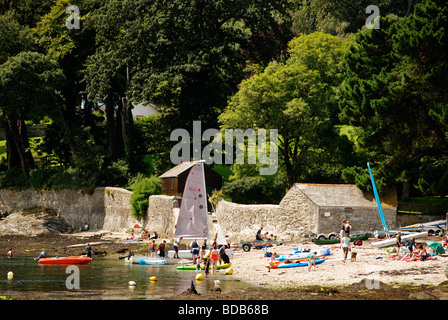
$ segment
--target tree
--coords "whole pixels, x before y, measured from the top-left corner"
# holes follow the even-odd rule
[[[291,15],[293,23],[293,30],[298,33],[304,33],[308,34],[317,31],[321,31],[335,35],[346,33],[356,33],[365,26],[366,20],[371,13],[366,13],[367,7],[371,5],[377,6],[379,10],[380,16],[384,17],[390,14],[402,17],[407,16],[412,13],[414,6],[421,0],[390,0],[386,1],[380,0],[293,0],[294,7],[291,11]]]
[[[419,180],[430,167],[440,167],[441,163],[447,166],[446,157],[448,152],[447,119],[448,102],[447,88],[442,84],[447,82],[448,66],[447,48],[448,44],[445,30],[448,26],[448,9],[445,1],[427,0],[415,6],[414,12],[404,19],[382,18],[380,30],[367,30],[359,34],[354,45],[347,56],[347,76],[341,88],[343,98],[341,101],[342,119],[359,128],[359,143],[362,149],[370,154],[370,161],[378,163],[389,176],[388,183],[403,182],[403,198],[409,197],[410,183]],[[432,177],[437,180],[443,177]]]
[[[112,120],[108,119],[105,132],[103,125],[104,119],[98,110],[98,105],[87,99],[86,85],[83,81],[86,62],[88,57],[95,53],[95,32],[85,24],[86,17],[96,8],[102,5],[103,1],[74,0],[56,0],[51,7],[50,11],[40,19],[33,31],[34,36],[41,50],[45,52],[47,56],[59,62],[67,80],[61,88],[61,92],[64,98],[63,102],[60,106],[61,117],[47,127],[46,134],[42,147],[47,153],[53,153],[57,155],[61,163],[73,165],[83,170],[88,175],[93,176],[95,171],[107,167],[120,158],[113,151],[120,148],[115,146],[117,132],[121,127],[116,128],[114,117],[115,113],[113,107],[106,110],[112,110]],[[66,21],[69,16],[66,12],[66,8],[70,5],[76,5],[80,11],[80,29],[70,29],[66,27]]]
[[[348,42],[327,34],[317,32],[312,34],[301,36],[291,41],[289,45],[290,58],[284,63],[271,62],[264,71],[242,82],[237,93],[233,96],[224,112],[219,117],[219,121],[223,124],[223,128],[239,128],[244,129],[251,128],[278,129],[280,157],[286,169],[289,184],[291,185],[299,179],[319,181],[324,176],[338,176],[338,166],[352,147],[346,138],[339,135],[335,129],[338,94],[337,89],[342,79],[343,64],[342,59]]]
[[[34,27],[40,17],[48,12],[54,0],[0,0],[0,15],[9,12],[14,14],[18,21],[21,25],[25,25],[29,27]]]
[[[97,51],[89,58],[85,79],[91,100],[105,100],[107,106],[113,104],[122,110],[122,122],[126,115],[126,110],[132,108],[132,103],[149,101],[164,110],[169,110],[180,117],[175,121],[170,123],[172,129],[190,123],[194,120],[201,120],[207,128],[216,125],[216,117],[223,109],[229,96],[235,92],[237,85],[243,77],[244,59],[240,49],[251,34],[268,30],[279,24],[278,16],[286,16],[286,1],[249,1],[245,0],[227,1],[195,0],[186,5],[184,1],[178,0],[167,2],[162,0],[128,1],[109,0],[100,8],[92,13],[85,22],[96,31]],[[126,132],[122,131],[124,141]]]
[[[30,170],[34,165],[33,159],[29,150],[28,139],[25,120],[39,120],[46,116],[57,117],[56,107],[60,102],[61,97],[60,92],[56,89],[64,82],[64,77],[58,65],[43,55],[35,52],[22,52],[10,58],[0,66],[0,112],[1,124],[5,131],[8,139],[8,147],[14,150],[18,154],[20,161],[20,165],[25,174],[28,174]]]
[[[20,25],[13,14],[9,12],[3,15],[0,15],[0,64],[3,64],[10,57],[19,53],[23,51],[29,51],[35,49],[35,44],[28,27]]]

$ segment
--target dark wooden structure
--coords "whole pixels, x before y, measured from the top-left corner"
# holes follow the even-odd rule
[[[192,167],[198,161],[193,161],[189,162],[183,162],[174,167],[158,177],[162,179],[162,193],[166,195],[170,195],[178,197],[182,197],[182,195],[188,175]],[[211,196],[212,190],[220,190],[222,187],[222,176],[208,166],[204,164],[204,168],[206,187],[207,194]]]

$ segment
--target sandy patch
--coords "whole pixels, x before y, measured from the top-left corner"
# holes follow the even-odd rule
[[[239,249],[235,249],[231,261],[235,276],[253,283],[273,288],[313,285],[327,286],[346,285],[357,283],[366,278],[367,284],[373,287],[380,282],[390,284],[394,283],[420,285],[435,285],[447,280],[445,273],[448,260],[448,254],[438,255],[437,260],[423,261],[414,261],[408,262],[397,259],[389,258],[385,248],[375,248],[370,244],[377,239],[370,239],[363,242],[363,246],[352,246],[352,251],[357,252],[356,262],[351,262],[350,258],[345,262],[338,260],[343,257],[342,249],[337,249],[334,254],[328,256],[325,262],[316,266],[316,270],[308,271],[308,267],[273,269],[269,272],[265,266],[269,259],[263,256],[263,250],[252,249],[249,253]],[[295,243],[268,248],[268,252],[275,252],[280,255],[293,253],[293,249],[298,247],[314,249],[323,247],[309,243]],[[422,243],[427,240],[441,240],[431,237],[427,239],[419,239],[418,243]]]

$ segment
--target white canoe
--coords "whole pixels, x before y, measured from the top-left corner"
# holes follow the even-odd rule
[[[165,265],[169,262],[165,259],[161,258],[148,258],[148,257],[144,259],[139,259],[139,261],[138,261],[140,265]]]
[[[392,239],[387,239],[375,242],[372,243],[373,246],[377,248],[387,247],[388,246],[392,246],[396,244],[396,238],[390,238]],[[423,237],[428,235],[428,232],[416,232],[418,233],[413,233],[405,235],[401,237],[402,241],[402,242],[411,239],[413,236],[415,239]]]
[[[141,264],[140,261],[140,260],[147,261],[149,262],[145,264],[167,264],[167,260],[159,257],[138,256],[136,256],[134,255],[134,256],[124,258],[124,261],[128,263],[137,264]],[[154,263],[149,263],[151,261]]]
[[[178,253],[179,258],[184,259],[193,259],[193,256],[190,250],[179,250]],[[173,250],[169,250],[168,253],[168,258],[173,258],[175,253],[175,251]],[[229,257],[231,257],[233,252],[233,249],[225,249],[226,253]]]

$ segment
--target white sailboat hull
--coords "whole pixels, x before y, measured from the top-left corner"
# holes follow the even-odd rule
[[[377,248],[380,248],[395,245],[397,242],[396,238],[390,238],[392,239],[387,239],[375,242],[372,243],[373,246]],[[420,232],[416,233],[412,233],[401,237],[402,241],[408,240],[414,237],[415,239],[423,237],[428,235],[428,232]]]
[[[140,264],[140,260],[143,260],[149,262],[146,264],[167,264],[167,260],[163,258],[158,257],[138,256],[130,256],[132,257],[128,257],[124,258],[124,261],[128,263],[136,264]]]

